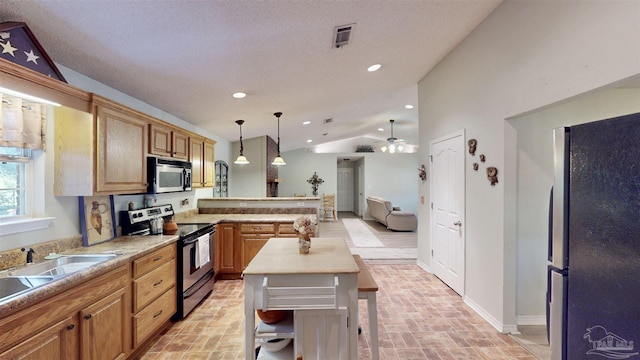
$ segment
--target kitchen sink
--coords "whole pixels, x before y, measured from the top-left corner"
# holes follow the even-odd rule
[[[10,272],[9,275],[14,276],[32,276],[36,275],[53,276],[57,277],[69,274],[97,264],[114,258],[117,254],[92,254],[90,255],[64,255],[58,258],[24,266]]]
[[[0,278],[0,301],[4,300],[7,298],[20,294],[29,290],[47,283],[54,280],[54,276],[12,276]]]

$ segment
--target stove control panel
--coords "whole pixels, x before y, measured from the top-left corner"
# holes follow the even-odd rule
[[[128,211],[129,219],[131,224],[139,223],[144,221],[148,221],[155,218],[169,216],[174,215],[173,208],[171,204],[163,205],[140,209]]]

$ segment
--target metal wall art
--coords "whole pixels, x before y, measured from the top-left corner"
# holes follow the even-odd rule
[[[486,171],[487,173],[487,177],[491,185],[494,186],[498,181],[497,175],[498,171],[496,167],[487,167]]]
[[[476,148],[477,144],[477,140],[475,139],[469,139],[468,141],[469,153],[473,156],[475,156]]]
[[[419,167],[418,169],[418,173],[419,177],[423,182],[426,181],[427,173],[426,174],[426,169],[424,165],[421,165],[420,169]]]

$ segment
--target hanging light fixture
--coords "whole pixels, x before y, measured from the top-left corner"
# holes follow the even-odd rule
[[[242,126],[244,122],[244,120],[238,120],[234,121],[240,126],[240,153],[236,160],[233,162],[236,164],[242,165],[249,164],[249,162],[247,158],[243,155]]]
[[[276,158],[273,160],[272,165],[280,166],[285,165],[287,164],[281,156],[280,151],[280,146],[279,125],[280,117],[282,114],[282,112],[277,112],[273,114],[276,116],[278,121],[278,132],[277,151],[278,153]]]
[[[391,119],[390,121],[391,125],[391,137],[387,139],[387,143],[383,146],[381,148],[382,151],[385,152],[389,151],[389,153],[394,153],[399,150],[399,152],[403,150],[403,145],[396,142],[399,140],[393,136],[393,125],[395,121],[395,120]]]

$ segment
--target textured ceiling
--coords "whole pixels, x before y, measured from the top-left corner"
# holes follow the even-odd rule
[[[416,144],[418,132],[417,82],[444,57],[500,4],[501,0],[465,0],[293,1],[151,1],[133,0],[85,1],[73,0],[59,1],[1,0],[0,5],[0,21],[24,21],[54,61],[169,113],[230,141],[237,141],[240,132],[234,120],[244,118],[243,138],[267,135],[277,139],[277,123],[273,112],[282,111],[280,136],[283,151],[338,141],[344,145],[346,139],[355,144],[375,144],[390,136],[389,119],[395,119],[394,136]],[[339,48],[332,47],[334,27],[346,24],[356,24],[349,45]],[[381,70],[370,74],[365,68],[377,62],[383,65]],[[236,91],[246,92],[249,96],[240,100],[230,97]],[[405,104],[416,105],[412,110],[404,109]],[[304,126],[301,122],[309,120],[313,124]]]

